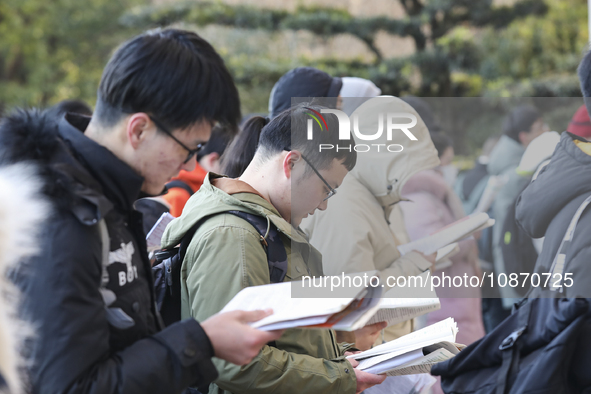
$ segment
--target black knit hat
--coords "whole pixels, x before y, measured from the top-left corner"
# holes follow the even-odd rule
[[[338,77],[332,77],[327,73],[311,67],[299,67],[289,71],[281,77],[274,86],[269,99],[269,113],[271,118],[273,118],[283,111],[291,107],[292,99],[302,97],[307,98],[322,97],[335,99],[324,101],[320,104],[333,108],[336,107],[336,97],[338,96],[342,86],[342,80]]]

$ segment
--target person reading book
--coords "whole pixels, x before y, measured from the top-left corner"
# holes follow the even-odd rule
[[[266,237],[279,237],[285,250],[286,259],[276,263],[285,269],[283,281],[299,280],[306,275],[323,276],[321,254],[310,245],[298,227],[303,218],[327,207],[327,201],[336,191],[356,162],[356,153],[344,150],[319,152],[319,144],[333,144],[347,142],[338,139],[338,122],[335,115],[323,114],[326,124],[312,122],[312,140],[307,139],[309,113],[320,113],[321,107],[312,105],[298,105],[281,113],[268,123],[255,116],[250,121],[263,125],[258,148],[252,161],[240,178],[232,179],[210,173],[197,193],[190,198],[181,216],[167,227],[162,239],[162,248],[174,247],[195,224],[200,223],[188,248],[181,270],[182,316],[204,319],[218,313],[242,288],[272,283],[265,246],[272,243],[262,238],[257,229],[246,220],[231,212],[262,217],[268,232]],[[233,393],[358,393],[383,381],[386,377],[361,372],[343,357],[350,346],[337,344],[333,330],[324,329],[296,329],[287,329],[282,337],[265,347],[251,363],[242,367],[232,365],[222,360],[214,360],[221,376],[209,388],[210,394]]]
[[[416,117],[417,124],[409,129],[418,140],[411,140],[402,132],[382,133],[381,137],[370,143],[384,146],[398,143],[404,150],[390,153],[386,148],[359,153],[357,165],[345,179],[341,187],[343,191],[333,198],[331,209],[304,220],[302,227],[310,238],[310,243],[320,250],[323,255],[323,271],[329,275],[338,275],[364,271],[379,270],[383,277],[417,276],[433,267],[435,255],[427,256],[419,252],[411,252],[402,256],[396,247],[403,243],[391,229],[389,220],[391,212],[400,200],[400,189],[412,175],[424,169],[433,168],[439,164],[436,150],[429,136],[429,130],[416,110],[399,98],[391,96],[382,96],[368,99],[354,111],[352,118],[357,116],[357,127],[362,134],[371,135],[380,129],[380,115],[391,113],[411,114]],[[412,320],[387,328],[383,339],[390,340],[412,332]],[[343,335],[349,341],[364,341],[363,337],[357,335],[353,338]],[[401,227],[397,233],[405,233],[403,223],[396,223],[396,227]]]

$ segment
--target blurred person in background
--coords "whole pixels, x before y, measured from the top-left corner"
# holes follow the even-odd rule
[[[366,79],[355,77],[342,77],[342,86],[340,92],[342,103],[342,111],[346,113],[349,116],[362,104],[370,98],[381,95],[381,90],[371,81]]]
[[[284,74],[276,83],[272,89],[269,100],[269,116],[271,119],[292,106],[292,98],[301,98],[318,99],[310,103],[321,105],[330,108],[340,108],[339,97],[343,82],[341,78],[331,76],[325,72],[312,67],[299,67],[291,70]]]
[[[239,178],[252,160],[257,149],[261,131],[264,126],[268,123],[270,119],[263,117],[253,117],[246,122],[243,128],[233,140],[225,151],[220,160],[220,174],[224,174],[231,178]]]
[[[485,141],[480,155],[476,161],[472,169],[462,172],[458,176],[454,189],[455,193],[459,196],[466,214],[471,214],[475,212],[487,188],[491,188],[496,180],[490,181],[494,183],[489,184],[491,177],[488,172],[488,166],[490,153],[499,140],[500,136],[494,136],[489,138]],[[483,321],[486,332],[490,331],[501,321],[507,317],[507,312],[502,306],[499,297],[499,292],[497,287],[484,286],[482,294],[482,309]],[[486,272],[493,272],[493,228],[489,227],[481,231],[477,241],[479,257],[479,265],[482,270]],[[486,212],[492,218],[494,218],[493,208],[489,206]]]
[[[57,104],[47,109],[46,111],[49,117],[53,117],[58,123],[66,113],[73,113],[91,117],[93,112],[91,107],[83,101],[79,100],[63,100]]]
[[[583,138],[587,140],[591,140],[591,121],[585,105],[581,105],[575,113],[570,121],[566,131]]]
[[[503,127],[503,134],[490,155],[490,159],[487,167],[490,175],[504,177],[504,184],[497,194],[492,207],[496,223],[493,227],[493,250],[494,270],[496,275],[506,272],[503,260],[502,244],[503,238],[503,225],[510,206],[515,203],[516,198],[530,181],[532,175],[522,176],[516,172],[526,148],[536,137],[549,130],[543,119],[542,114],[538,109],[530,105],[521,105],[511,110],[504,120]],[[502,308],[504,312],[499,311],[498,315],[508,315],[514,302],[521,297],[509,286],[499,287],[499,292],[502,299]]]
[[[560,247],[568,227],[580,206],[591,194],[591,143],[586,140],[591,129],[588,124],[591,105],[591,52],[587,52],[578,67],[578,75],[585,105],[577,110],[568,126],[567,132],[562,133],[558,144],[552,154],[551,159],[521,194],[516,204],[516,220],[529,235],[535,238],[544,237],[543,246],[535,265],[535,272],[557,274],[564,278],[564,274],[572,274],[573,282],[571,286],[563,286],[561,290],[552,291],[547,287],[535,287],[529,296],[578,297],[590,298],[591,270],[589,264],[591,257],[591,240],[589,233],[591,226],[591,219],[589,207],[583,210],[576,225],[574,234],[565,247]],[[562,268],[557,268],[555,260],[559,252],[563,253],[564,259]],[[560,279],[559,284],[566,283]]]
[[[208,172],[220,173],[221,168],[220,163],[220,159],[227,147],[232,135],[229,131],[224,130],[223,127],[218,125],[212,129],[212,133],[210,138],[203,148],[197,154],[197,163],[194,170],[191,171],[181,170],[179,175],[166,184],[168,191],[162,198],[167,202],[170,207],[170,214],[176,217],[180,216],[185,205],[191,195],[198,191],[203,183],[205,177]]]
[[[433,133],[432,138],[434,144],[438,152],[441,164],[437,169],[442,175],[449,186],[453,187],[456,181],[458,170],[453,164],[453,160],[455,156],[455,153],[453,145],[453,140],[443,132]]]

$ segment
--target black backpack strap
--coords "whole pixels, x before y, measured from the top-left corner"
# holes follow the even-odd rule
[[[523,333],[527,331],[531,310],[531,300],[521,306],[517,311],[518,316],[517,321],[517,327],[510,335],[505,338],[499,347],[502,354],[502,364],[498,373],[496,394],[506,394],[514,382],[510,381],[511,377],[515,378],[519,369],[520,355],[523,341],[519,340]]]
[[[256,229],[260,236],[260,240],[267,254],[267,259],[271,283],[282,283],[287,273],[287,255],[282,241],[276,228],[268,219],[268,218],[239,211],[227,211],[229,213],[241,218],[249,223]]]
[[[195,193],[194,192],[189,185],[185,182],[181,180],[177,179],[178,180],[174,180],[167,183],[166,186],[167,189],[178,188],[182,189],[186,191],[191,195]]]

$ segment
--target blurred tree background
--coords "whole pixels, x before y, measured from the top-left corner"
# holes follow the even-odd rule
[[[0,5],[0,106],[9,108],[16,106],[47,106],[67,98],[79,98],[93,105],[102,69],[114,48],[125,39],[146,29],[173,25],[195,30],[213,43],[225,59],[239,87],[243,113],[266,112],[268,95],[273,85],[283,73],[296,66],[309,65],[339,76],[355,76],[370,79],[386,94],[431,97],[484,97],[491,110],[476,122],[464,119],[460,124],[450,115],[442,116],[448,131],[456,141],[460,152],[477,148],[499,123],[498,119],[506,109],[502,97],[580,97],[576,68],[588,44],[587,5],[586,0],[382,0],[403,11],[403,16],[355,14],[322,1],[295,4],[292,8],[263,8],[244,1],[166,1],[158,3],[147,0],[91,0],[84,2],[73,0],[4,0]],[[445,114],[453,110],[439,106],[436,101],[434,108]],[[566,116],[556,115],[557,129]]]

